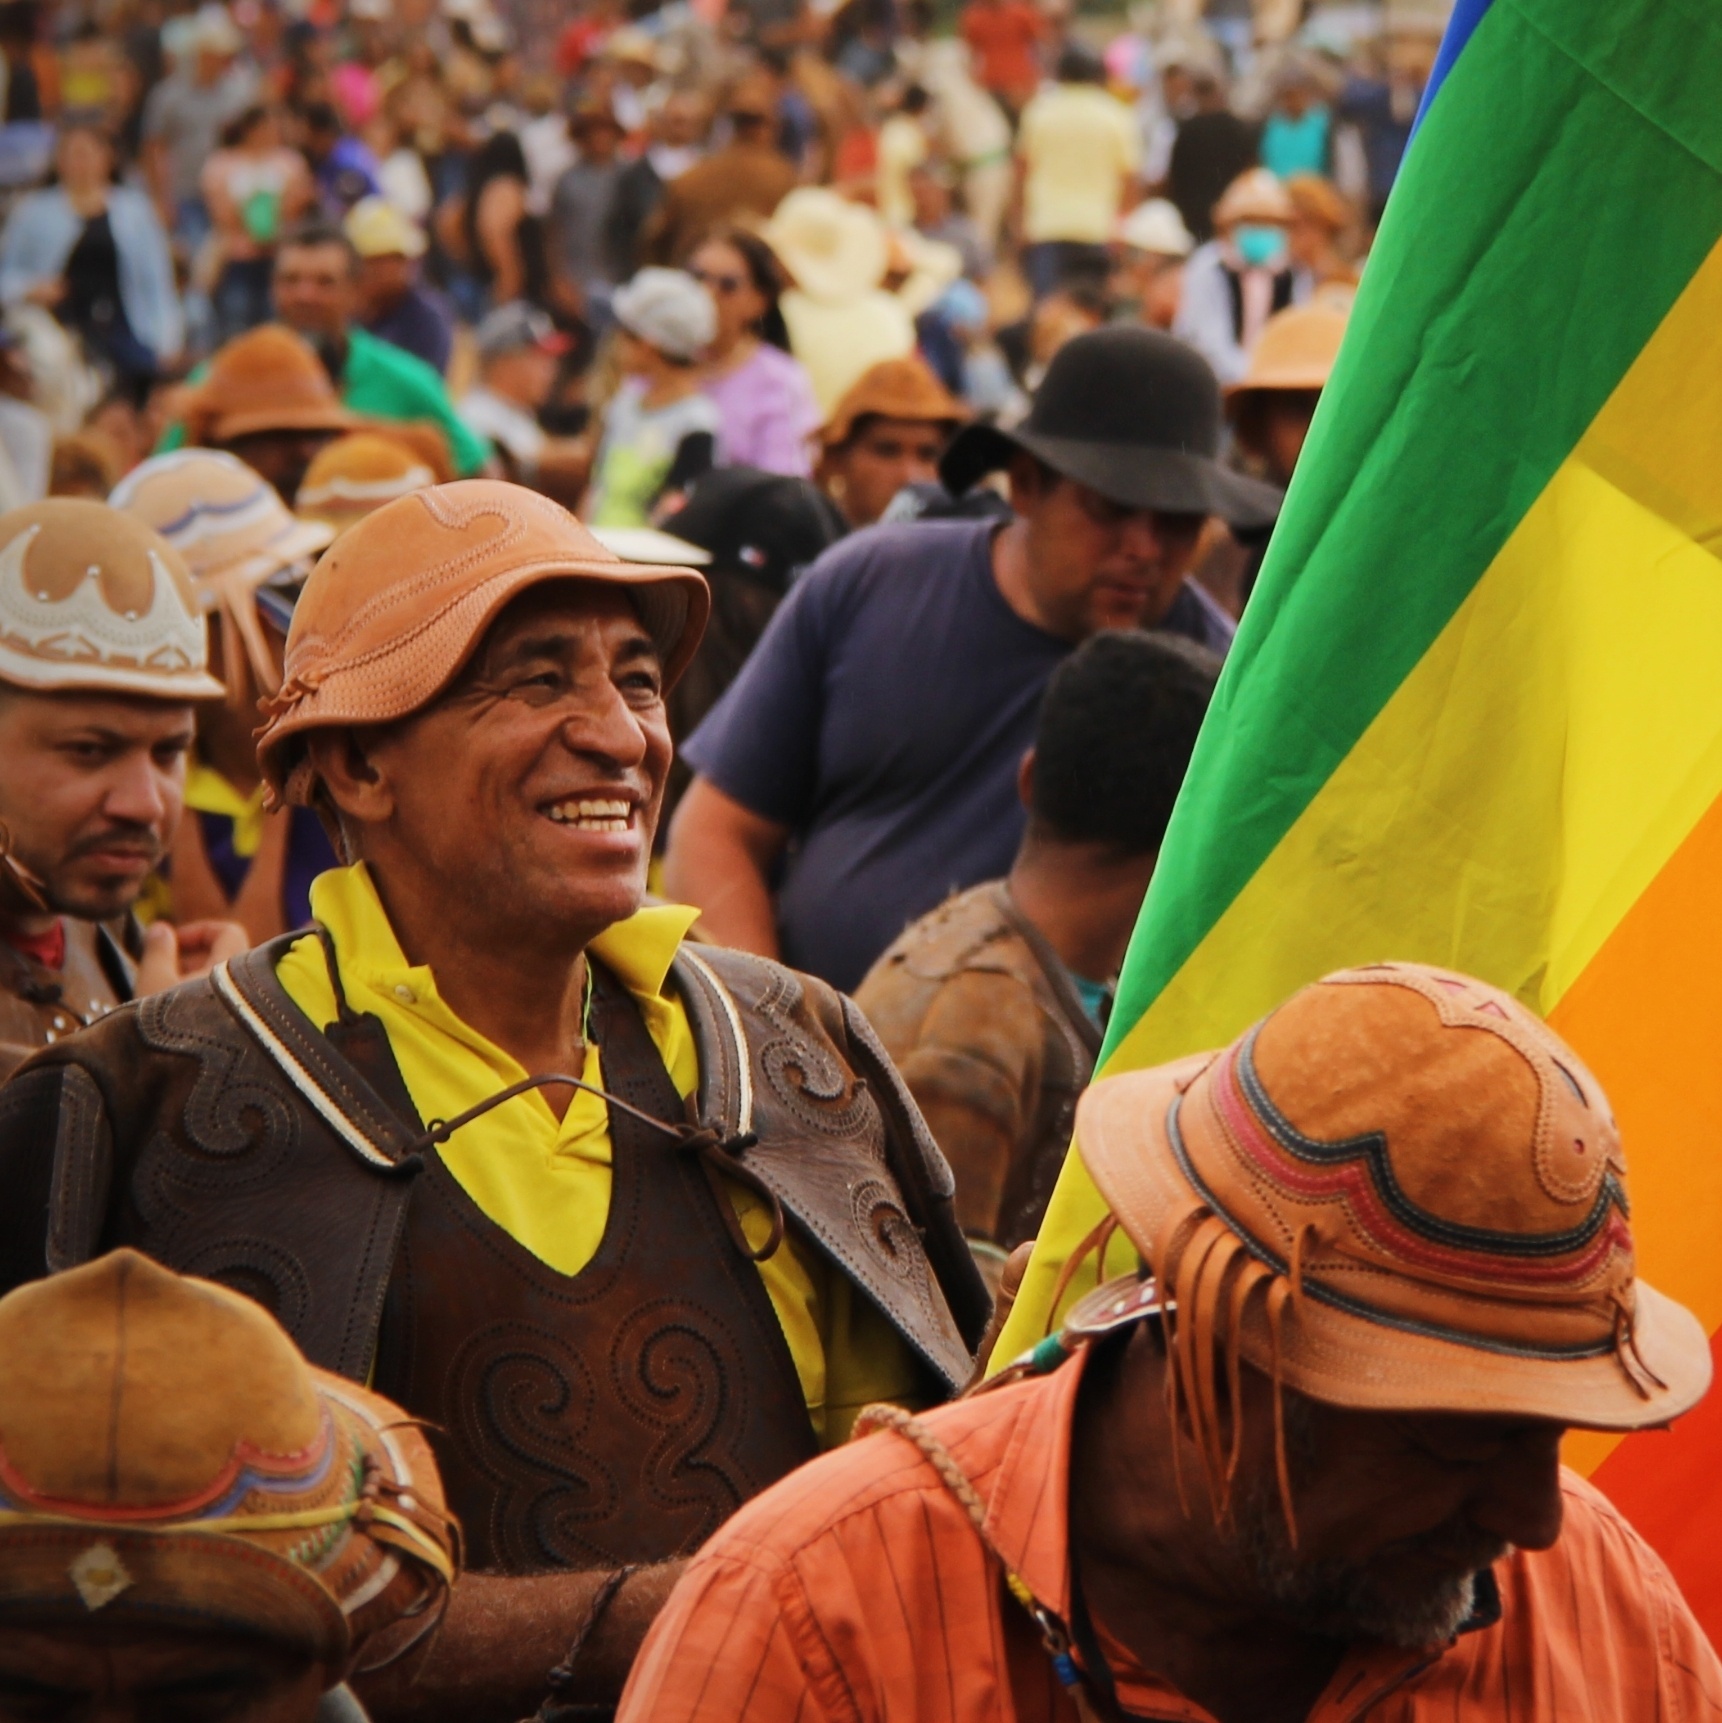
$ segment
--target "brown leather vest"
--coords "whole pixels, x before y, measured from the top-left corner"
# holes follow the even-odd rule
[[[515,1573],[663,1560],[692,1551],[744,1502],[816,1452],[797,1373],[757,1268],[736,1248],[716,1206],[726,1200],[698,1158],[619,1108],[609,1110],[614,1180],[605,1232],[593,1261],[570,1277],[541,1262],[482,1213],[433,1151],[415,1188],[384,1311],[375,1376],[377,1389],[447,1433],[438,1446],[449,1503],[463,1523],[469,1566]],[[593,1027],[609,1092],[669,1124],[687,1116],[633,1002],[615,981],[594,965]]]
[[[0,1093],[0,1291],[127,1243],[178,1270],[221,1281],[272,1309],[313,1363],[363,1381],[379,1357],[396,1393],[399,1372],[423,1370],[426,1415],[442,1409],[457,1453],[464,1419],[488,1419],[507,1460],[454,1487],[461,1510],[483,1521],[468,1488],[508,1497],[481,1536],[500,1563],[582,1560],[579,1537],[603,1549],[673,1549],[711,1514],[808,1453],[812,1436],[785,1342],[775,1332],[763,1286],[727,1236],[716,1239],[696,1270],[673,1266],[648,1290],[648,1251],[659,1250],[661,1146],[618,1133],[619,1166],[653,1169],[643,1198],[619,1190],[609,1239],[638,1273],[604,1293],[612,1257],[569,1280],[531,1269],[449,1197],[375,1018],[315,1026],[283,992],[274,972],[291,935],[220,966],[211,976],[123,1008],[39,1053]],[[741,953],[683,948],[671,974],[689,1013],[701,1074],[692,1113],[738,1169],[776,1197],[803,1241],[875,1305],[924,1365],[923,1397],[936,1400],[963,1384],[991,1303],[953,1218],[951,1176],[871,1030],[850,1002],[811,979]],[[482,1257],[505,1268],[484,1291],[511,1322],[537,1323],[539,1348],[524,1368],[487,1353],[488,1405],[475,1414],[456,1371],[452,1388],[434,1365],[460,1351],[446,1325],[465,1322],[466,1266]],[[571,1478],[554,1468],[587,1439],[627,1506],[640,1485],[674,1508],[622,1544],[591,1495],[598,1468]],[[719,1383],[704,1345],[683,1345],[679,1329],[629,1329],[654,1299],[681,1303],[693,1289],[701,1333],[736,1363]],[[408,1359],[400,1349],[420,1318],[382,1336],[391,1288],[419,1298],[425,1340]],[[688,1225],[674,1244],[689,1251],[722,1210],[686,1193]],[[587,1324],[572,1348],[540,1320],[556,1308]],[[555,1417],[559,1372],[572,1396],[563,1439],[537,1441]],[[654,1049],[651,1060],[608,1059],[607,1069],[626,1082],[642,1067],[665,1084]],[[565,1555],[534,1554],[522,1525],[558,1545]],[[645,1110],[688,1116],[660,1089]]]

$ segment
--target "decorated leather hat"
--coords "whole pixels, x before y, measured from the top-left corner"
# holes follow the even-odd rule
[[[1556,1034],[1508,994],[1469,977],[1426,966],[1395,962],[1343,971],[1301,991],[1222,1052],[1100,1081],[1079,1102],[1076,1139],[1096,1186],[1173,1305],[1173,1353],[1199,1419],[1213,1376],[1200,1357],[1217,1346],[1317,1400],[1362,1409],[1514,1415],[1617,1431],[1664,1423],[1697,1403],[1711,1380],[1710,1346],[1694,1315],[1637,1279],[1620,1138],[1601,1086]]]
[[[187,440],[193,444],[223,443],[251,434],[272,431],[325,431],[337,433],[353,428],[357,421],[343,405],[315,349],[297,333],[281,324],[264,324],[230,340],[213,355],[205,378],[191,391],[185,411]]]
[[[327,1666],[331,1685],[350,1669],[396,1655],[435,1624],[458,1567],[455,1532],[426,1439],[389,1401],[307,1364],[274,1318],[249,1299],[210,1282],[176,1275],[137,1252],[124,1250],[30,1284],[0,1299],[0,1623],[18,1618],[246,1634],[287,1647]]]
[[[300,738],[310,728],[386,724],[425,708],[450,684],[509,600],[535,584],[573,578],[628,590],[661,654],[666,688],[680,676],[697,647],[711,604],[705,579],[689,568],[626,561],[602,545],[570,512],[538,493],[500,480],[478,479],[431,487],[391,502],[340,536],[314,567],[296,607],[285,656],[285,682],[267,707],[269,717],[259,736],[259,760],[272,800],[310,805],[314,784]]]
[[[947,488],[958,496],[1021,450],[1121,507],[1174,513],[1213,514],[1241,529],[1261,528],[1274,522],[1282,495],[1277,489],[1233,472],[1218,460],[1222,422],[1220,387],[1205,358],[1170,335],[1144,327],[1112,325],[1075,336],[1056,351],[1034,396],[1028,418],[1008,432],[992,425],[970,423],[957,433],[940,460],[940,475]]]
[[[220,697],[226,690],[207,670],[207,631],[189,572],[178,550],[144,523],[90,499],[52,498],[0,515],[0,681],[40,690],[87,690],[187,702]]]
[[[438,478],[426,461],[394,437],[364,430],[340,438],[321,449],[311,460],[296,496],[296,510],[302,519],[321,522],[338,534],[385,504],[434,484]]]
[[[267,692],[279,686],[280,674],[274,651],[258,621],[257,590],[263,583],[307,570],[310,562],[334,537],[333,529],[322,523],[297,519],[261,475],[231,454],[208,449],[187,449],[150,457],[122,479],[109,498],[109,503],[158,530],[184,557],[202,611],[220,616],[224,639],[226,674],[235,679],[238,652],[242,650],[257,688]],[[237,678],[232,685],[236,698],[246,697]]]

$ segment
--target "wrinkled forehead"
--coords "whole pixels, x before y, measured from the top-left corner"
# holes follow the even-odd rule
[[[525,652],[553,648],[556,642],[569,642],[596,630],[604,636],[613,652],[637,647],[656,658],[658,652],[632,592],[607,582],[561,579],[536,584],[517,595],[500,611],[479,642],[472,659],[472,666],[494,665]]]

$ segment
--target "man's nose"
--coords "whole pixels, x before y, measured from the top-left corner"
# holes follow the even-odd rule
[[[1523,1438],[1487,1470],[1467,1513],[1472,1524],[1524,1550],[1541,1550],[1553,1546],[1561,1531],[1563,1515],[1559,1452],[1560,1430],[1554,1429]]]
[[[102,809],[110,819],[159,829],[165,824],[174,799],[168,779],[154,759],[140,750],[117,762]]]
[[[1148,511],[1132,512],[1124,518],[1120,530],[1120,549],[1133,560],[1143,562],[1157,561],[1164,553],[1165,539],[1153,514]]]
[[[605,677],[597,686],[580,690],[562,722],[563,741],[575,752],[600,756],[620,766],[635,766],[643,760],[647,747],[644,725],[619,689]]]

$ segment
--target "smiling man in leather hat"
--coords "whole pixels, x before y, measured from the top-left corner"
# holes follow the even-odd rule
[[[939,463],[947,488],[960,495],[991,471],[1008,469],[1012,515],[882,525],[856,533],[832,549],[796,584],[738,678],[682,751],[698,775],[677,810],[665,858],[671,890],[701,907],[714,938],[789,961],[850,989],[902,930],[950,894],[1008,873],[1025,828],[1016,777],[1048,678],[1071,649],[1102,628],[1159,627],[1224,653],[1233,623],[1188,577],[1202,530],[1211,514],[1243,529],[1271,523],[1280,493],[1221,467],[1219,385],[1201,357],[1161,332],[1117,326],[1074,337],[1054,355],[1025,423],[1009,432],[972,423],[957,433]]]
[[[1710,1347],[1696,1317],[1636,1279],[1620,1140],[1598,1083],[1552,1031],[1499,989],[1421,964],[1383,964],[1342,972],[1298,993],[1224,1051],[1099,1081],[1077,1107],[1079,1152],[1143,1266],[1078,1303],[1062,1329],[977,1396],[919,1418],[884,1409],[881,1432],[789,1480],[736,1517],[699,1556],[641,1652],[621,1723],[783,1723],[808,1716],[924,1723],[997,1715],[1087,1723],[1149,1717],[1195,1723],[1589,1723],[1722,1716],[1722,1667],[1664,1566],[1601,1495],[1558,1463],[1564,1428],[1628,1431],[1664,1425],[1699,1401],[1711,1379]]]
[[[949,1174],[871,1031],[846,999],[757,958],[683,945],[693,911],[640,905],[671,752],[664,696],[696,649],[709,598],[691,570],[622,562],[547,498],[491,480],[421,490],[369,515],[324,554],[299,599],[259,758],[274,797],[323,812],[351,865],[321,876],[311,894],[319,930],[276,941],[40,1057],[0,1093],[0,1281],[27,1278],[122,1243],[250,1293],[276,1313],[312,1362],[366,1382],[440,1429],[447,1498],[464,1525],[470,1567],[433,1648],[362,1695],[380,1717],[514,1720],[534,1706],[554,1665],[557,1702],[610,1697],[678,1562],[745,1499],[846,1432],[864,1402],[941,1400],[963,1377],[989,1302],[951,1216]]]

